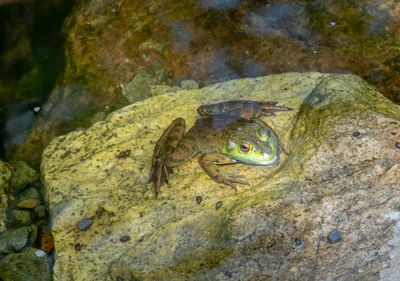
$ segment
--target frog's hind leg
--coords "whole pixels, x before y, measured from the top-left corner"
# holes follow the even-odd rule
[[[212,153],[203,155],[199,159],[199,164],[203,169],[214,181],[228,185],[232,187],[236,192],[237,190],[235,183],[250,185],[246,181],[238,179],[243,176],[239,175],[235,175],[230,177],[225,176],[218,168],[217,165],[221,165],[232,164],[237,163],[237,161],[223,154],[217,153]]]
[[[178,143],[176,147],[173,152],[168,155],[165,163],[167,167],[173,167],[178,165],[188,160],[193,158],[199,152],[195,141],[195,133],[194,128],[190,129]]]
[[[277,102],[273,101],[260,101],[262,102],[257,102],[260,107],[260,114],[259,116],[265,116],[265,115],[276,116],[275,112],[280,111],[287,111],[292,110],[294,109],[285,106],[277,105]],[[258,117],[258,116],[254,116],[254,117]]]
[[[168,128],[164,131],[162,135],[157,142],[154,149],[152,161],[152,166],[149,175],[149,182],[153,182],[155,190],[156,198],[159,192],[161,184],[165,181],[168,181],[168,168],[165,163],[168,155],[172,154],[178,143],[182,138],[184,134],[185,126],[185,122],[183,118],[178,118],[171,122]]]
[[[293,109],[285,106],[276,105],[279,102],[271,101],[262,101],[240,100],[236,100],[234,101],[230,101],[207,105],[202,105],[197,109],[198,113],[202,116],[209,116],[219,114],[224,114],[234,116],[238,118],[242,118],[249,119],[255,117],[265,116],[268,115],[272,116],[276,116],[275,112],[280,111],[285,111]]]

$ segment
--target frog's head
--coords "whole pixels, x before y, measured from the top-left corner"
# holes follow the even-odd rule
[[[263,122],[259,122],[256,120],[251,120],[243,123],[233,129],[225,143],[222,152],[231,158],[246,164],[257,165],[269,165],[279,161],[279,150],[276,139],[275,133],[272,128]]]

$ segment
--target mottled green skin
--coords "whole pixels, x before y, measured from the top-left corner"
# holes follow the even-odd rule
[[[252,165],[264,165],[279,164],[280,150],[286,152],[275,131],[258,117],[264,115],[275,115],[274,111],[291,110],[290,108],[276,105],[276,102],[232,101],[217,104],[201,106],[197,110],[204,118],[198,119],[193,127],[184,135],[185,121],[181,118],[175,119],[162,135],[156,145],[153,156],[153,161],[149,181],[154,183],[156,197],[163,181],[168,181],[169,169],[182,163],[192,158],[199,153],[203,154],[199,159],[199,163],[202,168],[214,181],[231,186],[236,191],[235,183],[248,184],[247,182],[239,179],[240,175],[229,177],[220,172],[216,165],[231,164],[239,162]]]

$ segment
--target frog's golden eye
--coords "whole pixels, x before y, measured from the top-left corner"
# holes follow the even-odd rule
[[[240,148],[243,152],[247,152],[246,153],[250,151],[250,144],[248,143],[243,141],[243,142],[240,143]]]

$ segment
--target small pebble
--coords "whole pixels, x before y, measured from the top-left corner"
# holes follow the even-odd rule
[[[37,250],[35,253],[36,256],[39,257],[45,256],[47,254],[45,252],[41,250]]]
[[[395,147],[400,149],[400,142],[396,142],[395,146],[397,146]]]
[[[229,271],[225,271],[224,273],[227,277],[232,278],[233,276],[233,274]]]
[[[116,157],[118,159],[126,158],[130,156],[131,154],[131,150],[129,149],[124,151],[123,151],[119,153]]]
[[[93,221],[92,219],[84,219],[79,221],[78,220],[77,226],[81,231],[85,231],[86,230],[92,225]]]
[[[335,26],[337,23],[333,21],[331,22],[329,22],[330,27],[331,26]]]
[[[340,231],[338,229],[334,229],[328,236],[328,241],[333,244],[333,243],[337,243],[338,242],[342,239],[342,235]]]
[[[131,238],[129,237],[131,236],[125,235],[121,237],[120,240],[123,244],[124,243],[130,241]]]
[[[299,246],[303,245],[303,242],[301,238],[295,238],[295,246]]]
[[[222,201],[218,201],[216,204],[216,209],[217,211],[220,207],[221,209],[221,207],[223,203]]]
[[[183,80],[181,83],[181,88],[187,90],[194,89],[198,89],[199,87],[199,83],[194,80]]]
[[[197,205],[199,205],[202,201],[202,197],[201,196],[197,196],[196,199]]]
[[[32,209],[40,205],[40,201],[36,199],[25,199],[17,204],[17,207],[20,208]]]
[[[360,136],[360,132],[356,131],[357,132],[353,132],[353,136],[355,137],[359,137]]]

